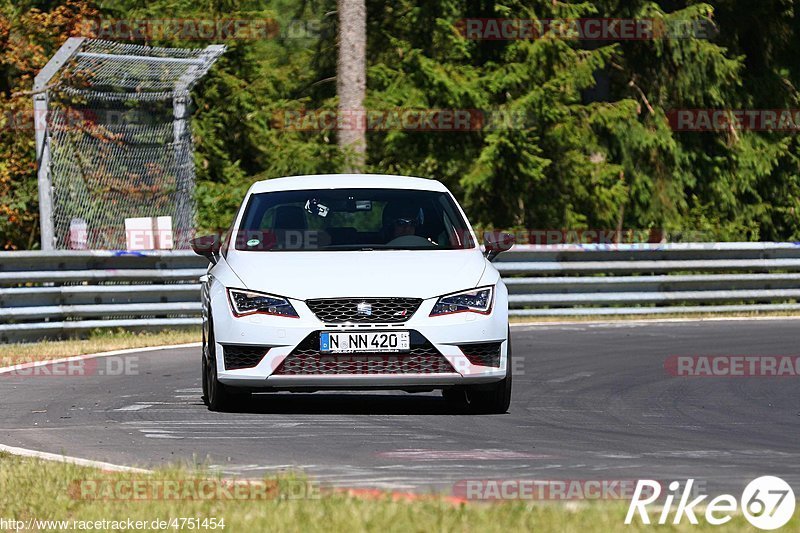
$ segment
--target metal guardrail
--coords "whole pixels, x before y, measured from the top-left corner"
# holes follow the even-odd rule
[[[691,243],[683,244],[515,246],[511,251],[500,255],[496,263],[509,289],[510,315],[539,317],[556,316],[659,315],[665,314],[800,311],[800,253],[800,243]],[[206,271],[207,261],[188,251],[142,253],[65,251],[59,252],[0,252],[0,343],[66,335],[100,328],[155,329],[200,324],[199,279]]]
[[[69,335],[103,328],[158,329],[200,325],[199,278],[206,273],[207,261],[189,251],[142,253],[95,251],[62,251],[58,252],[0,252],[0,343]]]

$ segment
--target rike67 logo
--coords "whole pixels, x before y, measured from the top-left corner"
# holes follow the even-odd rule
[[[796,502],[793,490],[783,479],[772,476],[764,476],[751,481],[744,490],[739,501],[731,494],[722,494],[705,503],[704,519],[711,525],[721,525],[730,521],[740,505],[742,513],[749,523],[762,530],[775,530],[787,524],[794,514]],[[655,503],[654,518],[657,524],[663,525],[668,523],[673,512],[673,502],[678,502],[671,520],[672,524],[679,525],[684,517],[692,524],[698,525],[697,512],[709,495],[700,495],[690,501],[693,494],[694,479],[688,479],[682,490],[679,481],[672,481],[668,487],[669,491],[663,501],[663,506],[658,503],[662,490],[660,483],[653,480],[638,480],[625,520],[625,524],[631,524],[637,514],[642,524],[651,524],[651,518],[648,512],[648,505]]]

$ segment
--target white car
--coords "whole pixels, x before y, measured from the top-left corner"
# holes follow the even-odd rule
[[[258,182],[250,188],[226,237],[204,236],[191,241],[194,251],[212,261],[202,286],[203,322],[203,348],[202,367],[204,399],[211,410],[227,410],[247,399],[252,392],[391,389],[415,392],[442,390],[445,398],[477,412],[504,413],[509,407],[512,383],[507,289],[490,260],[512,244],[509,237],[488,240],[483,253],[462,209],[445,186],[438,181],[411,177],[350,174],[288,177]]]

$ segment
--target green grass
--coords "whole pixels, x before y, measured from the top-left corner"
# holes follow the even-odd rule
[[[0,362],[9,364],[13,364],[108,351],[133,348],[200,342],[201,338],[200,328],[186,328],[154,332],[135,332],[123,330],[97,330],[92,332],[85,338],[79,338],[63,340],[52,340],[30,343],[24,343],[4,344],[0,345]]]
[[[308,499],[293,497],[298,491],[286,489],[306,480],[296,475],[287,475],[278,480],[278,488],[269,498],[257,500],[169,500],[159,499],[143,501],[91,499],[78,497],[75,487],[82,480],[125,481],[149,479],[163,481],[208,479],[208,473],[172,468],[158,471],[151,475],[127,473],[103,473],[96,470],[60,463],[45,462],[0,453],[0,518],[20,520],[144,520],[191,517],[224,519],[226,532],[266,531],[339,532],[361,531],[392,532],[461,532],[558,531],[568,532],[649,531],[753,531],[741,516],[737,516],[725,526],[717,527],[707,525],[693,526],[687,522],[679,526],[625,526],[623,522],[627,507],[626,502],[610,502],[586,504],[568,504],[521,502],[487,503],[458,503],[432,496],[411,500],[382,495],[368,497],[324,490],[314,492],[315,497]],[[787,528],[796,530],[800,522],[796,515]]]

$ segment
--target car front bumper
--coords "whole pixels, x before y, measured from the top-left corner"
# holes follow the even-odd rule
[[[435,317],[428,317],[438,298],[426,299],[410,319],[402,324],[343,324],[332,327],[319,320],[303,301],[290,300],[300,317],[291,318],[262,315],[235,317],[231,312],[224,289],[212,290],[212,311],[217,354],[221,354],[229,345],[270,347],[268,351],[256,366],[232,370],[225,368],[224,357],[217,357],[218,380],[226,385],[259,390],[362,388],[402,389],[411,387],[436,388],[458,385],[496,382],[505,378],[508,365],[508,337],[507,294],[505,286],[500,282],[496,287],[495,302],[491,313],[487,315],[467,312]],[[303,341],[321,331],[373,331],[412,331],[423,337],[453,368],[446,372],[351,373],[341,374],[306,373],[299,375],[282,375],[280,369],[282,364]],[[500,355],[499,366],[484,366],[472,363],[459,346],[462,345],[493,342],[500,343]],[[403,358],[405,354],[377,354],[383,357]]]

